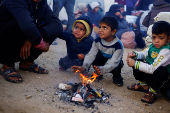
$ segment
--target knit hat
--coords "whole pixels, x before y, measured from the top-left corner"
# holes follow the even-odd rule
[[[87,6],[86,3],[79,3],[78,6],[79,9],[84,12],[84,10]]]
[[[92,7],[92,10],[96,7],[100,5],[98,2],[94,2],[90,3],[90,5],[91,9]]]

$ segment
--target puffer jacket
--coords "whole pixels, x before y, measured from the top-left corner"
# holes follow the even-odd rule
[[[66,41],[67,50],[67,54],[72,60],[77,59],[78,59],[78,56],[77,55],[81,53],[85,54],[86,55],[90,50],[92,46],[93,40],[94,40],[92,36],[91,35],[93,28],[92,22],[90,17],[88,16],[81,16],[76,19],[78,20],[83,20],[85,21],[90,25],[91,29],[90,35],[88,37],[84,37],[79,43],[78,41],[72,33],[72,31],[68,32],[65,32],[59,33],[58,38],[62,39]]]
[[[52,12],[50,8],[47,4],[47,0],[43,0],[39,3],[32,2],[34,1],[32,0],[3,0],[2,4],[0,6],[0,34],[2,30],[9,21],[13,20],[17,21],[18,24],[22,32],[28,39],[30,41],[35,45],[37,45],[39,44],[41,40],[40,31],[43,33],[43,36],[52,37],[56,37],[58,33],[63,31],[61,22],[60,21]],[[42,27],[43,26],[45,27]]]

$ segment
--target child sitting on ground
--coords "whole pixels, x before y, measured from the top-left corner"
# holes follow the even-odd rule
[[[59,38],[64,40],[66,41],[67,51],[67,56],[63,57],[65,58],[60,58],[59,62],[60,68],[58,69],[62,70],[62,71],[67,69],[74,65],[82,66],[84,58],[85,55],[89,52],[92,45],[94,39],[93,38],[91,35],[93,27],[92,24],[91,18],[87,16],[80,16],[74,23],[72,29],[72,31],[68,32],[63,32],[58,35]]]
[[[90,51],[85,57],[83,64],[83,66],[72,66],[73,71],[80,70],[80,72],[88,71],[91,65],[92,64],[97,74],[101,76],[98,76],[98,79],[102,78],[103,74],[108,73],[110,73],[109,72],[113,74],[113,83],[118,85],[119,86],[123,86],[123,79],[121,76],[121,68],[123,67],[123,63],[122,58],[124,49],[122,44],[118,37],[114,36],[117,31],[118,26],[118,22],[116,18],[114,17],[108,17],[106,16],[101,19],[99,23],[99,37],[95,39],[95,40]]]
[[[136,80],[139,80],[139,83],[126,87],[130,90],[145,92],[149,92],[142,98],[141,97],[141,101],[148,103],[153,103],[156,99],[157,92],[163,89],[167,89],[166,88],[168,85],[168,80],[170,73],[170,42],[169,44],[170,38],[170,25],[168,22],[162,21],[161,21],[154,23],[154,24],[152,28],[152,44],[147,48],[141,52],[132,52],[128,53],[127,60],[127,62],[128,66],[133,68],[133,74]],[[136,58],[138,60],[133,60]],[[144,60],[144,62],[142,61],[140,60]]]

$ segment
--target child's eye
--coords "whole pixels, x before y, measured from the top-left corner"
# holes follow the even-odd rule
[[[78,27],[75,27],[75,29],[78,29]]]
[[[84,31],[84,29],[79,29],[82,31]]]
[[[161,40],[165,38],[163,37],[158,38]]]
[[[101,28],[101,26],[98,27]]]
[[[104,29],[107,29],[105,26]]]

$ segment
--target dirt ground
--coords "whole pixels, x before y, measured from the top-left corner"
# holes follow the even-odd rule
[[[57,91],[57,87],[59,83],[64,83],[73,82],[71,83],[79,82],[79,76],[74,74],[71,69],[63,72],[58,70],[59,67],[58,62],[60,58],[66,56],[66,46],[64,40],[56,39],[58,45],[52,45],[48,53],[43,53],[35,62],[41,66],[49,70],[51,72],[47,75],[41,74],[37,74],[30,72],[26,72],[18,70],[18,63],[16,63],[16,68],[23,78],[24,82],[20,84],[17,84],[6,82],[2,76],[0,76],[0,113],[61,113],[59,112],[66,113],[170,113],[170,102],[160,93],[157,100],[154,104],[146,104],[140,101],[140,98],[144,96],[144,93],[127,90],[127,86],[137,82],[134,78],[132,74],[132,69],[127,66],[125,58],[126,58],[128,52],[133,50],[131,49],[125,49],[124,56],[123,60],[125,65],[122,70],[122,76],[124,79],[124,87],[118,87],[112,83],[112,75],[108,74],[104,75],[104,79],[98,82],[92,82],[92,86],[96,88],[103,88],[105,92],[110,93],[111,97],[107,101],[107,103],[103,104],[99,103],[95,103],[95,109],[88,109],[83,106],[79,106],[66,102],[62,101],[55,93]],[[142,49],[137,49],[135,50],[139,51]],[[2,66],[0,64],[0,69]]]

